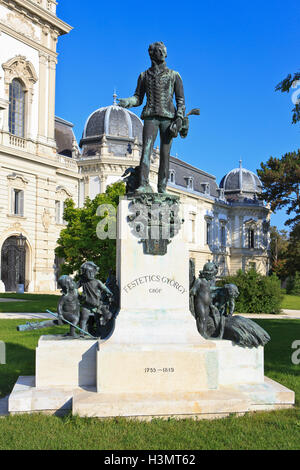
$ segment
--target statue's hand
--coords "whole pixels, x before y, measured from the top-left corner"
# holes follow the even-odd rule
[[[108,296],[109,303],[110,301],[111,303],[114,299],[114,297],[113,293],[109,293]]]
[[[183,138],[187,137],[189,129],[189,119],[190,118],[186,117],[183,119],[182,126],[179,132],[181,137]]]
[[[175,138],[178,136],[178,132],[181,130],[182,124],[182,119],[180,118],[176,118],[171,124],[169,129],[172,137]]]
[[[129,98],[124,98],[122,99],[123,98],[116,100],[118,101],[118,105],[121,107],[125,108],[129,108],[131,104]]]

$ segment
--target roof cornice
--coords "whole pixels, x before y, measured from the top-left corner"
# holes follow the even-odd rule
[[[59,35],[68,34],[73,28],[53,14],[44,9],[34,2],[30,0],[0,0],[0,4],[5,4],[8,8],[16,10],[20,12],[24,12],[28,13],[32,16],[38,18],[43,22],[49,24],[52,28],[56,29]]]

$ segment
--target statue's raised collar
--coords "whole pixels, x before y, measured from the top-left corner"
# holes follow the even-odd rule
[[[147,71],[149,73],[153,75],[159,74],[168,70],[167,66],[165,62],[162,63],[156,66],[156,64],[151,66]]]

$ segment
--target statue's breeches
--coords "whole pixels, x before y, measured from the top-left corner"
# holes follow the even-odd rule
[[[160,130],[160,161],[158,179],[158,191],[165,191],[169,175],[169,158],[172,141],[172,137],[169,130],[172,119],[157,117],[153,117],[144,119],[143,142],[143,149],[140,166],[140,186],[147,186],[149,183],[149,175],[151,158],[155,141],[159,130]]]

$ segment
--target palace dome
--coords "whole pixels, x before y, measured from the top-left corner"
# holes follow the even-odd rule
[[[249,170],[242,168],[242,163],[240,160],[240,167],[232,170],[223,177],[220,183],[220,188],[224,188],[225,195],[231,195],[238,194],[248,198],[252,198],[262,191],[262,187],[261,182],[256,174]]]
[[[83,141],[90,138],[95,138],[103,135],[127,139],[137,139],[139,143],[142,143],[143,123],[137,115],[130,111],[117,105],[116,98],[116,94],[114,94],[114,100],[113,105],[100,108],[93,112],[87,119],[83,133],[82,140]]]

